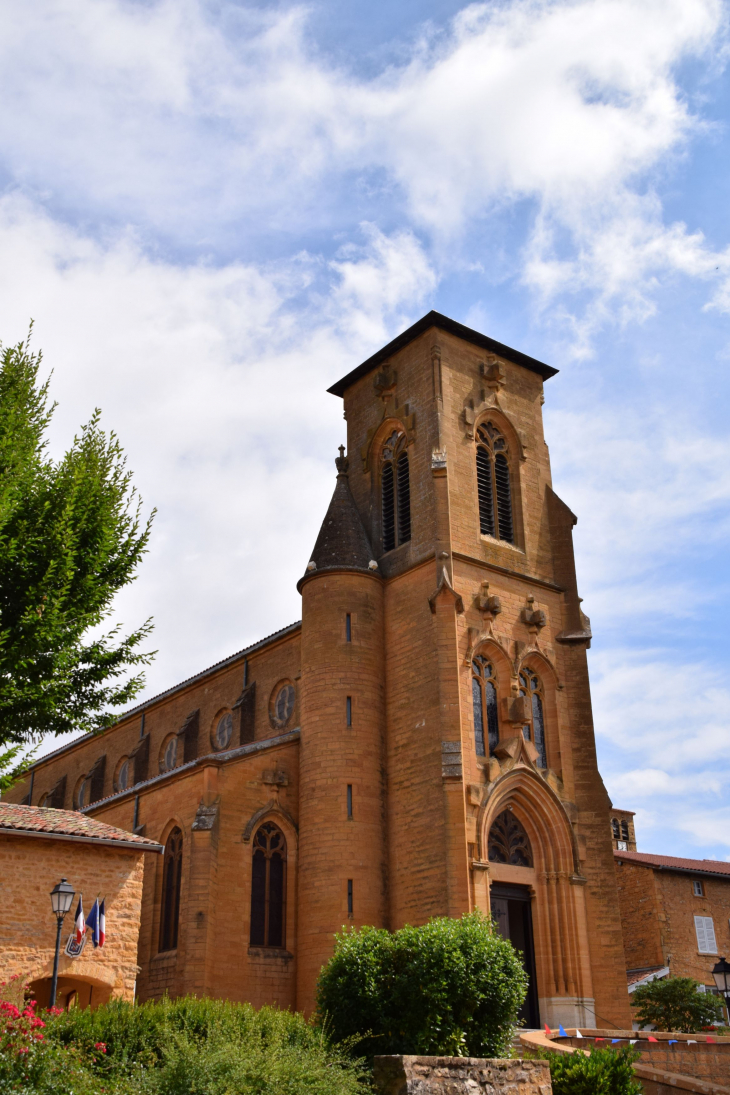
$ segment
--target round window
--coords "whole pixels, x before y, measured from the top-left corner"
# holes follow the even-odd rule
[[[295,690],[293,684],[285,684],[279,690],[276,696],[274,707],[274,717],[277,725],[283,727],[289,720],[294,709],[295,697]]]
[[[232,713],[229,712],[222,715],[217,724],[214,736],[214,743],[216,748],[220,750],[225,749],[229,744],[232,738],[233,724]]]
[[[125,758],[120,765],[117,775],[116,783],[118,792],[124,791],[130,786],[131,766],[128,758]]]
[[[177,756],[177,736],[172,736],[168,741],[164,748],[161,767],[163,771],[170,771],[176,766]]]

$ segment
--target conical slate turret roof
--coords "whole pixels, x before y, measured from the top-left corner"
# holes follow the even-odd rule
[[[335,461],[338,471],[336,486],[330,504],[319,533],[304,577],[331,569],[350,569],[373,573],[378,573],[377,565],[373,560],[373,555],[369,540],[350,490],[348,478],[348,460],[344,456],[344,447],[340,446],[340,456]]]

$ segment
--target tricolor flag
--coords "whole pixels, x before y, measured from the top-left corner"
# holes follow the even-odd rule
[[[80,895],[75,918],[75,943],[79,945],[85,933],[85,924],[82,901],[82,895]]]
[[[560,1022],[559,1027],[559,1036],[566,1037],[567,1037],[567,1034],[562,1024]]]
[[[105,942],[105,899],[103,899],[99,911],[99,947],[103,947]]]
[[[91,930],[94,949],[100,945],[100,914],[98,896],[85,923],[87,928]]]

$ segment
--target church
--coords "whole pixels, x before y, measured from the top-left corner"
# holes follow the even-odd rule
[[[344,401],[348,445],[337,458],[333,497],[310,556],[302,560],[301,619],[131,710],[103,735],[84,737],[42,758],[6,800],[74,810],[164,845],[164,855],[146,857],[136,992],[139,1000],[194,993],[312,1012],[319,970],[332,953],[334,932],[370,924],[391,929],[482,909],[523,954],[531,985],[522,1019],[530,1026],[631,1027],[611,830],[611,804],[597,768],[587,660],[592,632],[577,590],[572,538],[576,518],[553,490],[542,419],[543,386],[556,369],[432,311],[328,389]],[[114,907],[107,907],[107,931],[113,931]]]

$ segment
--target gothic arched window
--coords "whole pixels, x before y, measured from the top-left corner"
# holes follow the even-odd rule
[[[547,765],[545,734],[544,703],[541,684],[537,675],[531,669],[524,669],[520,674],[520,694],[527,699],[527,720],[523,728],[523,734],[526,740],[533,742],[538,754],[537,762],[539,767],[546,769]]]
[[[382,455],[381,483],[383,551],[387,552],[411,539],[409,459],[406,449],[407,439],[402,432],[395,430],[385,443]]]
[[[490,756],[499,740],[496,681],[494,667],[483,656],[476,656],[472,662],[472,688],[476,755],[486,756],[486,745],[488,741]]]
[[[281,949],[285,944],[286,844],[284,836],[280,829],[271,822],[266,822],[257,830],[253,843],[250,940],[251,946],[276,947]]]
[[[614,818],[611,821],[612,834],[613,838],[617,840],[620,839],[620,832],[619,823],[618,819]]]
[[[516,818],[511,810],[507,809],[498,815],[491,826],[488,839],[488,861],[519,866],[532,867],[534,864],[532,851],[529,839],[520,821]]]
[[[621,839],[628,841],[629,839],[629,831],[628,824],[626,820],[621,820]]]
[[[480,528],[482,534],[489,535],[501,540],[514,543],[514,534],[509,463],[506,440],[495,426],[490,422],[486,422],[477,429],[477,446],[476,457]]]
[[[183,834],[177,826],[170,832],[165,846],[163,870],[163,879],[159,950],[162,952],[176,949],[178,940],[178,930],[182,868]]]

